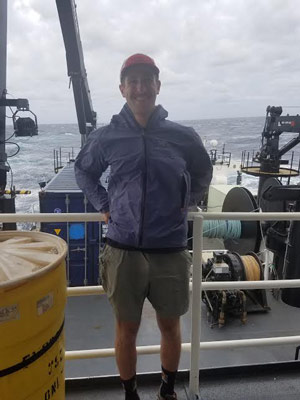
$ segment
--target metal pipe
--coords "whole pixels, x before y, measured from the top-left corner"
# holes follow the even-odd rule
[[[0,0],[0,61],[0,98],[6,98],[6,79],[7,57],[7,0]],[[7,157],[5,152],[6,126],[6,106],[0,106],[0,192],[5,189],[7,180],[7,176],[6,161]]]
[[[265,220],[270,221],[278,220],[282,221],[295,220],[300,220],[300,213],[298,212],[291,213],[283,212],[276,212],[272,213],[266,212],[218,212],[220,213],[212,212],[201,213],[195,212],[189,212],[189,219],[192,219],[200,215],[204,220],[238,220],[247,221],[252,220],[261,221]]]
[[[196,345],[202,350],[210,350],[223,349],[238,348],[267,346],[280,345],[288,345],[299,344],[300,340],[300,336],[288,336],[284,337],[262,338],[219,341],[200,342],[202,343]],[[66,360],[85,359],[98,358],[115,357],[115,348],[108,348],[106,349],[76,350],[72,351],[65,351]],[[137,346],[137,354],[141,355],[154,354],[160,354],[160,345],[152,345],[150,346]],[[191,345],[191,343],[183,343],[181,348],[183,352],[190,352],[194,352],[194,348]],[[197,372],[197,383],[198,381],[199,369]]]
[[[269,278],[269,273],[270,257],[270,253],[268,249],[266,249],[265,252],[264,256],[265,260],[264,265],[265,263],[264,268],[264,280],[268,280]]]
[[[18,214],[0,214],[0,222],[68,222],[66,221],[73,222],[96,221],[104,221],[103,215],[99,213],[89,213],[85,214],[81,213],[73,213],[69,214],[65,213],[45,213],[27,214],[22,213]]]
[[[291,288],[300,287],[300,279],[292,279],[288,280],[284,280],[254,281],[237,281],[215,282],[202,282],[202,291],[217,290],[228,290],[251,289],[264,289],[287,288]],[[105,294],[105,292],[101,286],[82,286],[78,287],[67,287],[67,295],[70,297],[85,295],[94,295]],[[193,287],[193,283],[190,283],[190,291]]]
[[[203,218],[197,216],[194,220],[193,229],[193,254],[192,291],[191,314],[191,344],[193,351],[191,352],[190,365],[189,390],[191,400],[192,399],[196,399],[199,394],[199,361],[200,349],[199,345],[201,336],[201,317],[202,279],[202,256],[203,244],[202,240],[203,232]]]
[[[66,260],[67,276],[68,286],[70,283],[70,253],[69,238],[70,240],[69,233],[69,219],[67,222],[67,241],[68,247]],[[70,200],[68,194],[65,195],[66,212],[68,215],[69,211]]]
[[[85,287],[88,283],[87,274],[87,263],[88,259],[87,242],[87,223],[85,220],[84,225],[84,230],[85,234],[84,243],[85,243],[84,248],[84,283]],[[86,196],[85,195],[83,200],[84,204],[84,213],[87,213],[87,205],[88,201]]]
[[[102,286],[84,286],[82,287],[68,287],[67,290],[67,296],[70,297],[80,296],[85,295],[83,296],[92,295],[100,295],[105,294],[105,292]]]
[[[208,290],[220,290],[243,289],[266,289],[281,288],[285,288],[300,287],[300,279],[291,279],[287,280],[283,280],[253,281],[234,281],[220,282],[222,281],[216,282],[202,282],[202,289],[207,291]]]
[[[100,258],[102,247],[101,249],[102,240],[101,242],[102,234],[102,225],[100,221],[98,224],[98,276],[97,281],[100,286],[101,281],[100,270]]]
[[[290,288],[299,288],[300,283],[300,279],[287,279],[283,280],[279,280],[259,281],[234,281],[220,282],[222,281],[216,282],[202,282],[202,288],[204,291],[225,290],[238,290],[243,289],[247,290],[252,289],[267,289]]]
[[[105,222],[102,213],[88,213],[84,215],[83,213],[73,213],[69,214],[65,213],[39,213],[33,214],[19,213],[17,214],[1,214],[0,218],[1,222],[63,222],[70,221],[68,222],[101,221]],[[300,220],[300,212],[293,213],[279,212],[274,213],[268,212],[255,213],[243,212],[226,212],[214,213],[190,212],[188,220],[195,220],[198,216],[204,220],[241,220],[246,221],[253,220],[260,221],[265,220],[272,221],[276,220],[281,221]]]

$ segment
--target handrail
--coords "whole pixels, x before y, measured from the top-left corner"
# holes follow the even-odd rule
[[[288,280],[254,281],[242,281],[202,282],[202,290],[208,291],[217,290],[246,289],[264,289],[287,288],[295,288],[300,287],[300,279],[286,279]],[[90,286],[68,287],[67,290],[67,296],[72,297],[88,295],[96,295],[105,294],[104,288],[101,285],[97,286]],[[192,283],[190,283],[190,289],[192,289]]]
[[[266,346],[293,344],[300,344],[300,335],[292,335],[290,336],[280,337],[264,338],[246,339],[228,340],[212,341],[200,342],[199,345],[201,350],[210,350],[234,348],[238,348]],[[66,360],[90,359],[95,358],[106,358],[115,356],[115,348],[106,348],[104,349],[99,349],[79,350],[67,351],[65,354]],[[145,346],[137,346],[137,355],[156,354],[160,354],[160,345],[149,345]],[[191,352],[191,343],[182,343],[181,348],[183,352]],[[197,380],[198,378],[198,372],[197,374]]]
[[[0,214],[0,222],[4,223],[15,222],[96,222],[94,221],[104,222],[104,218],[103,214],[99,213],[85,213],[87,214],[79,213],[36,213],[28,214],[24,213],[12,214]]]
[[[199,357],[200,349],[209,349],[266,345],[299,343],[300,336],[296,336],[250,339],[222,341],[206,342],[201,343],[200,321],[201,319],[201,294],[202,290],[206,290],[264,288],[275,288],[300,287],[300,279],[294,280],[260,281],[211,282],[202,282],[202,250],[203,220],[260,220],[282,221],[289,220],[300,220],[300,213],[235,213],[231,212],[221,213],[198,213],[193,212],[189,214],[189,220],[194,220],[193,229],[193,275],[192,284],[191,325],[191,343],[186,343],[182,344],[182,350],[191,352],[189,390],[191,399],[199,399]],[[76,213],[68,214],[64,213],[56,214],[41,214],[0,214],[0,222],[6,223],[11,222],[58,222],[103,221],[103,215],[99,213],[88,213],[84,214]],[[66,359],[101,357],[114,356],[114,349],[99,349],[97,350],[73,351],[66,351]],[[96,291],[96,287],[72,288],[67,289],[68,296],[73,296],[78,295],[80,291],[85,294],[104,293],[103,288],[99,286]],[[139,346],[137,349],[138,354],[151,354],[159,352],[160,346]]]
[[[94,221],[104,222],[103,214],[99,213],[39,213],[28,214],[24,213],[12,214],[0,214],[0,222],[4,223],[19,222],[96,222]],[[205,213],[199,212],[191,212],[187,215],[189,220],[194,220],[200,217],[204,220],[254,220],[258,221],[267,220],[272,221],[277,220],[279,221],[300,220],[300,212],[294,213],[278,212],[274,213],[264,212],[255,213],[243,212],[225,212],[213,213],[209,212]]]

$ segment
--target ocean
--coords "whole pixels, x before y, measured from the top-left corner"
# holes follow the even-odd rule
[[[54,149],[61,148],[66,161],[69,150],[73,147],[75,152],[79,150],[81,141],[77,124],[40,124],[39,129],[39,135],[31,137],[12,137],[6,145],[6,151],[11,171],[8,175],[8,188],[13,184],[17,190],[21,189],[32,190],[30,195],[18,195],[16,199],[16,212],[39,212],[38,193],[40,189],[39,182],[48,181],[55,175],[53,157]],[[240,163],[242,151],[258,151],[265,119],[264,117],[256,117],[252,118],[236,118],[178,121],[187,126],[192,126],[201,137],[209,150],[211,140],[218,140],[217,149],[222,150],[224,143],[226,151],[232,152],[233,162]],[[257,178],[243,175],[243,184],[248,187],[255,188],[258,182]],[[296,134],[282,134],[280,140],[283,144]],[[229,177],[229,183],[235,184],[237,174]],[[12,127],[7,126],[7,139],[12,134]],[[296,158],[299,158],[299,150],[296,146],[295,150]]]

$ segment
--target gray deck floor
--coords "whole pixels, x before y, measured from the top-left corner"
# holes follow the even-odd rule
[[[300,363],[294,362],[296,345],[285,345],[283,346],[268,346],[253,348],[217,350],[203,350],[200,354],[200,388],[201,400],[300,400]],[[114,318],[106,296],[68,297],[66,312],[66,350],[114,348]],[[267,313],[249,313],[247,323],[243,326],[239,319],[227,320],[224,328],[211,327],[207,320],[206,306],[202,304],[201,341],[206,341],[300,335],[300,309],[289,306],[276,300],[269,291],[266,296],[271,310]],[[105,358],[101,359],[66,361],[67,400],[124,399],[124,395],[120,387],[114,358]],[[139,375],[139,392],[142,400],[155,399],[160,380],[160,362],[159,355],[138,356],[137,371]],[[160,339],[154,312],[150,304],[145,302],[142,321],[137,341],[139,346],[158,344]],[[188,380],[187,373],[181,373],[176,388],[179,400],[188,400]],[[190,342],[190,311],[182,319],[182,342]],[[190,353],[182,353],[179,370],[190,370]],[[284,366],[277,371],[272,369],[274,363],[291,362],[296,368],[289,369]],[[115,377],[107,383],[102,375]],[[272,368],[265,371],[265,364]],[[89,379],[75,379],[79,377],[89,377]],[[242,365],[246,365],[247,372],[243,370]],[[263,369],[258,368],[258,364],[263,365]],[[232,373],[226,373],[232,368]],[[147,373],[145,380],[143,373]]]
[[[216,370],[214,375],[212,370],[200,373],[200,400],[294,400],[299,399],[300,395],[300,375],[299,362],[290,369],[291,365],[283,366],[277,369],[272,367],[264,371],[258,365],[256,372],[254,367],[247,367],[239,371],[238,368]],[[95,378],[83,383],[76,382],[74,386],[71,382],[67,382],[66,400],[94,400],[99,399],[106,400],[110,399],[121,400],[125,399],[119,383],[116,379],[106,381]],[[159,380],[159,376],[153,376],[143,381],[144,376],[141,376],[138,388],[141,400],[155,400],[158,388]],[[179,400],[190,400],[189,394],[187,374],[183,373],[177,380],[176,389]]]
[[[85,297],[72,297],[68,299],[66,311],[66,350],[72,350],[110,348],[114,347],[114,320],[110,306],[105,296],[87,296]],[[211,329],[207,321],[206,309],[203,304],[201,326],[202,336],[201,341],[254,338],[278,336],[300,335],[300,310],[277,301],[269,293],[268,302],[272,310],[267,313],[258,313],[248,314],[248,320],[246,325],[242,325],[239,319],[228,320],[223,328],[215,327]],[[221,350],[202,350],[200,356],[200,368],[255,364],[294,360],[296,345],[285,345],[283,346],[268,346],[256,348],[241,348]],[[104,358],[102,359],[76,360],[66,362],[66,377],[79,377],[109,375],[117,374],[114,358]],[[150,304],[146,302],[144,308],[141,326],[137,341],[137,345],[152,345],[159,344],[159,332],[156,326],[155,314]],[[160,362],[158,354],[138,357],[138,372],[152,372],[160,370]],[[190,342],[190,311],[182,319],[182,334],[183,342]],[[183,353],[181,358],[180,369],[189,369],[189,353]]]

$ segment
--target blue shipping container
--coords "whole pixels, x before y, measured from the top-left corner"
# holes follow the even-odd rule
[[[41,231],[56,235],[64,239],[68,244],[68,253],[66,261],[66,267],[67,279],[70,286],[95,285],[100,284],[99,265],[99,249],[103,247],[103,240],[105,229],[105,224],[96,222],[56,223],[41,223]],[[40,213],[76,213],[97,212],[87,200],[76,184],[74,172],[74,163],[70,162],[53,178],[39,194]]]

